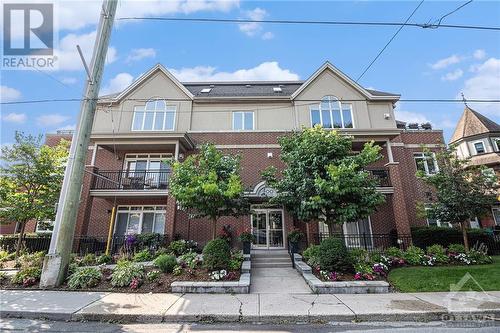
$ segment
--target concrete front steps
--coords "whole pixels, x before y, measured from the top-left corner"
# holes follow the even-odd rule
[[[251,250],[251,256],[252,268],[292,268],[292,263],[291,258],[286,250],[278,250],[256,249]]]

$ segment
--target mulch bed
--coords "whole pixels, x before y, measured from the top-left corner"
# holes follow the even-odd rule
[[[102,291],[118,293],[147,293],[151,292],[162,293],[166,293],[171,292],[171,284],[175,281],[212,281],[209,276],[210,271],[202,268],[195,269],[193,275],[185,271],[180,275],[175,276],[171,273],[161,273],[159,278],[155,281],[151,282],[144,278],[142,283],[138,289],[132,289],[129,287],[124,287],[120,288],[111,286],[111,274],[112,270],[108,269],[103,269],[103,278],[97,287],[86,289],[68,289],[67,283],[57,288],[53,288],[41,289],[38,284],[28,287],[24,287],[20,285],[12,284],[10,281],[10,277],[0,281],[0,289],[37,290],[54,290],[77,291]],[[240,277],[240,271],[235,271],[234,273],[236,277],[233,281],[237,281]],[[145,267],[145,273],[158,269],[151,267]]]
[[[316,269],[312,269],[313,274],[319,279],[324,282],[333,282],[354,281],[385,281],[387,280],[377,275],[374,275],[375,278],[372,280],[368,280],[364,279],[362,280],[357,280],[354,278],[354,274],[350,273],[341,273],[337,275],[338,279],[334,281],[330,280],[327,280],[321,277],[320,273]]]

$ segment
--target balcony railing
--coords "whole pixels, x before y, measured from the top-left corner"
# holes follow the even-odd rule
[[[368,169],[367,171],[370,173],[373,178],[377,179],[379,183],[378,187],[391,187],[392,185],[390,180],[389,173],[387,169]]]
[[[170,174],[170,170],[158,170],[136,171],[119,170],[107,171],[98,170],[95,175],[94,173],[91,189],[94,190],[163,190],[168,188],[168,182]]]

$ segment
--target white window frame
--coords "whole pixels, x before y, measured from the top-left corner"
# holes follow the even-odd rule
[[[128,166],[129,162],[146,160],[147,162],[147,166],[145,171],[149,171],[150,169],[150,164],[152,161],[163,160],[172,160],[173,158],[173,154],[171,153],[127,153],[125,156],[123,166],[123,171],[129,171],[131,172],[136,170],[128,170]],[[159,157],[155,157],[153,156],[158,156],[159,154]],[[143,157],[146,156],[148,157]]]
[[[428,153],[420,152],[414,152],[413,155],[415,163],[415,167],[416,167],[418,172],[418,168],[417,159],[422,159],[424,160],[424,164],[425,174],[429,176],[435,174],[439,172],[439,168],[436,157],[434,152],[430,153],[431,156],[427,156],[429,155]],[[430,173],[429,171],[429,167],[427,163],[429,162],[429,159],[432,159],[433,165],[434,163],[435,173]]]
[[[46,219],[48,220],[38,221],[36,224],[35,233],[51,233],[54,231],[52,230],[44,229],[40,229],[39,226],[40,226],[40,222],[52,224],[52,227],[54,227],[55,221]]]
[[[434,220],[436,221],[436,225],[430,225],[428,216],[427,218],[426,216],[426,222],[428,226],[445,227],[452,228],[452,227],[451,223],[447,222],[442,222],[438,219]],[[429,207],[425,207],[425,211],[431,210],[430,209]]]
[[[492,146],[494,150],[495,151],[500,152],[500,137],[493,137],[492,139],[491,137]]]
[[[494,211],[496,210],[500,211],[500,206],[498,206],[494,207],[496,206],[492,207],[491,209],[493,220],[495,223],[495,225],[500,226],[500,220],[497,221],[495,217]]]
[[[332,95],[327,95],[322,98],[321,102],[317,105],[310,106],[310,124],[312,128],[314,126],[313,122],[312,111],[319,111],[320,120],[320,124],[323,128],[328,129],[352,129],[356,128],[354,119],[353,114],[353,110],[352,103],[343,103],[336,97]],[[329,104],[329,111],[331,123],[332,123],[332,127],[324,127],[323,116],[321,106],[325,99],[327,99]],[[339,105],[340,115],[342,126],[339,128],[333,127],[333,111],[331,105],[336,101]],[[345,127],[344,117],[343,114],[343,110],[344,106],[348,106],[350,112],[352,127]]]
[[[478,217],[477,216],[469,220],[470,228],[473,229],[480,229],[481,227],[480,221]]]
[[[233,111],[232,114],[232,127],[233,131],[251,131],[255,130],[255,115],[254,111]],[[252,128],[250,129],[245,129],[245,114],[247,113],[251,113],[252,115]],[[242,128],[240,129],[236,129],[235,122],[235,115],[238,114],[242,114]]]
[[[167,223],[166,209],[166,205],[126,205],[122,206],[118,206],[116,212],[115,220],[114,225],[113,235],[116,235],[116,227],[117,229],[118,219],[119,213],[128,213],[127,220],[127,224],[125,230],[127,231],[129,226],[130,216],[131,213],[137,213],[141,214],[138,228],[139,232],[138,234],[142,234],[142,230],[144,213],[155,213],[155,218],[157,213],[163,213],[165,217],[164,228],[166,227]],[[153,222],[152,230],[155,230],[156,218]],[[149,210],[145,210],[144,207],[154,207],[154,209]],[[133,208],[140,208],[138,209],[131,209]],[[117,235],[118,236],[124,236],[122,235]],[[163,233],[165,233],[165,229]]]
[[[475,153],[475,155],[483,154],[487,153],[486,145],[484,141],[485,140],[478,140],[471,142],[471,143]],[[477,150],[476,145],[477,143],[481,143],[483,147],[484,152],[480,153]]]
[[[138,132],[143,132],[147,131],[151,132],[166,131],[174,131],[176,124],[176,109],[177,109],[176,105],[168,104],[165,99],[152,99],[147,101],[144,105],[139,106],[135,106],[132,118],[132,122],[131,131]],[[144,129],[145,121],[147,113],[153,113],[152,129]],[[163,119],[162,130],[155,129],[156,117],[157,113],[163,113]],[[135,129],[136,116],[136,112],[143,112],[143,114],[140,129]],[[173,113],[173,117],[172,128],[166,128],[166,121],[168,113]],[[165,105],[165,109],[161,110],[156,110],[156,102],[163,101]],[[146,110],[146,105],[150,102],[155,101],[155,110]]]

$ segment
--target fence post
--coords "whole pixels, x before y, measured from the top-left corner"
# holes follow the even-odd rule
[[[363,232],[363,237],[364,247],[366,251],[368,249],[366,239],[366,232]]]

